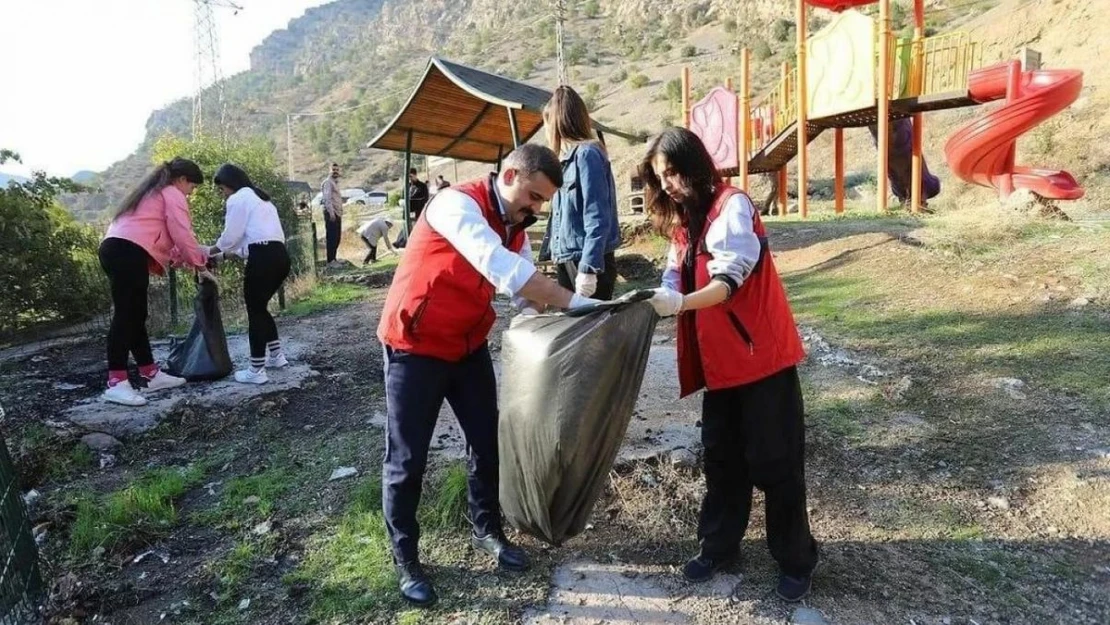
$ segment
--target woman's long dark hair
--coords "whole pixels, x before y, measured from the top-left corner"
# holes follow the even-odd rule
[[[251,188],[257,196],[264,201],[271,201],[271,196],[253,183],[246,172],[237,166],[229,163],[225,163],[219,167],[214,177],[214,184],[225,186],[236,192],[243,188]]]
[[[183,177],[188,181],[198,185],[203,183],[204,177],[200,167],[193,161],[178,157],[162,163],[153,170],[136,186],[130,191],[120,204],[113,218],[117,217],[135,210],[142,199],[151,192],[159,191],[172,183],[176,179]]]
[[[660,235],[670,238],[678,227],[690,227],[692,236],[697,237],[711,207],[717,186],[722,182],[712,158],[697,135],[684,128],[672,127],[665,130],[652,141],[639,168],[639,175],[645,186],[645,203],[653,224]],[[693,196],[682,204],[675,202],[663,191],[660,177],[653,169],[652,160],[659,153],[664,154],[671,168],[683,179]]]

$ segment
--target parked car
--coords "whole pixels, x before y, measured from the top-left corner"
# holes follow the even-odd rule
[[[371,191],[350,197],[344,201],[345,205],[380,206],[385,206],[388,195],[382,191]]]
[[[367,193],[364,189],[358,188],[349,188],[347,189],[342,189],[340,193],[344,201],[344,205],[353,204],[352,199],[357,198],[361,198],[367,195]],[[317,193],[312,200],[311,205],[318,208],[322,207],[322,193]]]

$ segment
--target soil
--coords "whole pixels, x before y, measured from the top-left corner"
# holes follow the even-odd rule
[[[1110,623],[1110,450],[1107,449],[1105,417],[1075,397],[1058,395],[1034,385],[963,375],[930,353],[875,351],[828,335],[819,327],[803,327],[809,355],[802,369],[810,415],[807,478],[812,529],[822,545],[822,562],[811,595],[800,607],[782,603],[771,593],[777,573],[764,542],[761,498],[758,492],[740,563],[700,587],[681,581],[677,570],[696,550],[697,509],[704,489],[700,468],[687,464],[682,451],[698,454],[698,398],[677,401],[672,323],[659,324],[640,401],[609,484],[586,532],[557,549],[515,536],[534,555],[537,564],[529,577],[513,582],[462,550],[440,550],[431,565],[449,608],[430,614],[425,622],[528,622],[529,623]],[[298,568],[314,536],[329,533],[350,499],[357,480],[328,480],[337,467],[355,467],[360,479],[373,478],[381,467],[382,351],[374,335],[387,280],[365,279],[369,287],[366,301],[300,318],[278,320],[295,369],[280,373],[297,382],[230,392],[218,384],[173,392],[156,409],[130,414],[114,411],[112,423],[142,419],[143,428],[100,427],[107,422],[71,418],[95,403],[102,379],[102,348],[97,341],[46,347],[0,367],[8,439],[20,463],[25,487],[43,495],[30,509],[34,524],[46,529],[41,545],[51,594],[47,605],[49,623],[312,623],[311,588],[283,579]],[[67,550],[76,499],[88,492],[110,492],[151,467],[209,463],[205,480],[177,501],[179,522],[167,536],[139,536],[93,559]],[[793,228],[780,235],[776,260],[784,274],[849,261],[907,273],[920,258],[913,225],[859,223],[831,238],[827,229]],[[236,479],[281,469],[292,484],[267,518],[265,549],[248,568],[230,603],[218,567],[249,527],[203,521],[218,508],[223,488]],[[49,454],[67,453],[96,422],[96,430],[117,434],[124,446],[88,465],[50,473]],[[459,433],[446,407],[433,446],[437,465],[459,458],[465,452]],[[990,276],[975,277],[976,293],[956,292],[970,307],[1010,298],[993,294]],[[31,423],[48,430],[48,443],[26,444],[24,434]],[[497,356],[508,309],[502,303],[490,350]],[[943,278],[918,275],[918,291]],[[499,595],[478,590],[505,584]],[[392,622],[379,614],[360,622]]]

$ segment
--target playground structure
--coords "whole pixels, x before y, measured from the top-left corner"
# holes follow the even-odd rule
[[[1027,189],[1046,200],[1080,199],[1085,191],[1068,172],[1015,165],[1016,141],[1023,134],[1064,109],[1078,98],[1082,85],[1082,71],[1025,69],[1015,60],[984,67],[982,47],[963,31],[924,36],[924,0],[914,0],[913,38],[896,38],[891,30],[890,0],[879,0],[878,20],[853,9],[877,0],[796,0],[796,68],[783,63],[776,87],[753,103],[751,96],[750,50],[741,49],[739,91],[734,93],[731,82],[711,90],[700,102],[690,104],[690,68],[683,68],[682,81],[684,124],[701,137],[724,176],[738,176],[740,187],[748,191],[750,174],[761,173],[778,175],[778,213],[786,214],[787,164],[797,156],[798,212],[804,219],[808,214],[808,144],[826,130],[834,130],[834,207],[838,214],[844,211],[844,166],[843,129],[869,126],[877,146],[876,199],[878,211],[886,212],[890,187],[916,212],[941,190],[939,180],[929,173],[922,154],[924,113],[971,106],[1004,99],[1003,105],[957,130],[945,144],[946,161],[953,174],[969,183],[996,188],[1003,199],[1017,189]],[[836,12],[831,22],[810,37],[807,31],[807,19],[811,6]]]

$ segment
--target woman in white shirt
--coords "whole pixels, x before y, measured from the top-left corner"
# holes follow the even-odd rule
[[[243,294],[248,314],[250,354],[250,368],[235,372],[235,379],[242,383],[262,384],[268,382],[266,368],[281,368],[289,363],[282,352],[276,324],[268,309],[268,303],[290,272],[290,259],[285,244],[285,237],[276,208],[271,202],[268,194],[254,185],[244,170],[232,164],[224,164],[216,172],[214,183],[226,200],[225,227],[217,242],[209,251],[211,257],[223,254],[239,256],[246,259]]]

